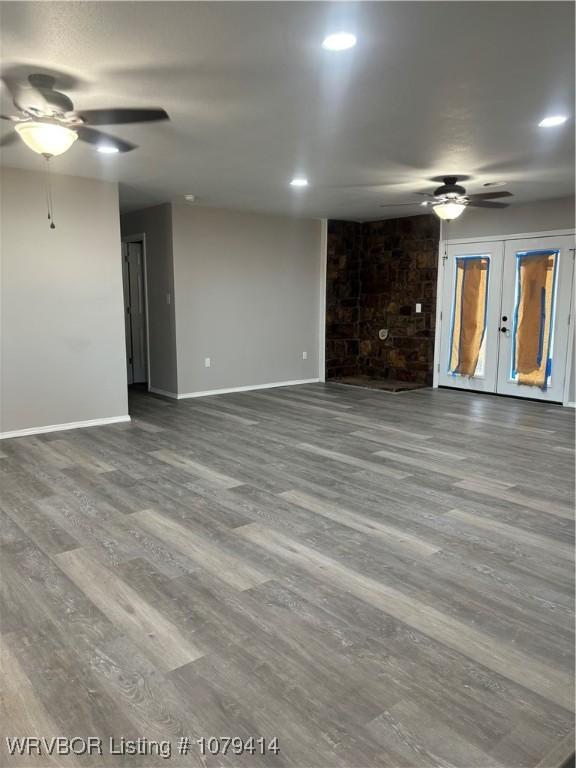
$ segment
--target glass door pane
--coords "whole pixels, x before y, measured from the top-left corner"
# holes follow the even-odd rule
[[[497,329],[500,305],[503,246],[501,242],[449,246],[444,264],[444,274],[442,304],[442,324],[439,381],[440,385],[484,391],[495,391],[496,384],[498,333]]]
[[[506,243],[502,295],[502,311],[500,329],[500,352],[497,389],[499,393],[561,402],[563,398],[573,267],[573,239],[566,236],[557,238],[536,238],[532,240],[510,241]]]
[[[483,377],[485,369],[485,343],[486,317],[490,263],[490,255],[456,257],[456,272],[454,298],[451,314],[451,342],[449,368],[449,374],[476,377]]]

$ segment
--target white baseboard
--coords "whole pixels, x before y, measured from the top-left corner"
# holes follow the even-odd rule
[[[566,408],[567,407],[576,408],[576,402],[567,402],[564,404]]]
[[[18,430],[4,432],[0,433],[0,439],[6,439],[29,436],[39,434],[90,427],[103,426],[123,422],[129,422],[132,418],[128,415],[111,417],[82,421],[38,427],[34,427]]]
[[[185,399],[241,392],[273,388],[306,384],[320,382],[320,378],[310,378],[312,379],[296,380],[270,383],[212,390],[189,393],[185,393],[176,395],[172,394],[166,396],[175,397],[178,399]]]
[[[150,386],[149,385],[148,391],[152,393],[173,399],[178,399],[179,396],[175,393],[167,391]]]

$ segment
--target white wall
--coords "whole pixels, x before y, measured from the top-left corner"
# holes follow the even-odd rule
[[[492,209],[470,208],[466,210],[460,218],[443,226],[443,237],[446,239],[505,235],[574,228],[575,224],[575,200],[571,197],[521,204],[515,204],[511,197],[512,202],[509,208],[503,209]]]
[[[75,177],[52,175],[56,230],[49,230],[45,201],[46,174],[12,169],[2,169],[2,180],[0,245],[2,265],[1,310],[1,362],[0,433],[74,422],[127,416],[127,397],[118,192],[116,184]]]
[[[145,234],[147,282],[150,379],[149,386],[153,389],[173,393],[177,392],[176,336],[174,306],[174,287],[172,241],[172,216],[171,207],[169,203],[126,214],[121,217],[122,236]]]
[[[321,221],[194,207],[184,204],[173,204],[174,275],[178,374],[178,393],[184,394],[289,381],[319,378],[319,323],[323,262]],[[209,356],[212,366],[206,369],[204,362]],[[307,352],[308,360],[302,360],[302,352]]]

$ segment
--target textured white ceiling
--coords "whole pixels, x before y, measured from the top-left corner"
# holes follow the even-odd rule
[[[170,123],[115,127],[108,130],[141,146],[127,155],[103,156],[80,142],[52,163],[54,172],[120,180],[122,207],[127,211],[194,192],[202,205],[364,220],[421,212],[419,208],[379,208],[380,203],[417,201],[414,192],[435,187],[428,179],[446,173],[469,174],[468,191],[480,191],[484,181],[505,179],[517,202],[557,197],[574,193],[574,5],[570,2],[96,2],[8,2],[1,5],[1,47],[3,66],[29,65],[30,71],[56,70],[78,78],[70,94],[78,108],[117,106],[163,106],[171,116]],[[357,48],[337,55],[320,48],[325,33],[344,28],[358,36]],[[8,166],[40,168],[43,161],[20,144],[2,149],[2,163]],[[568,113],[571,121],[561,128],[545,130],[536,127],[541,116]],[[287,185],[295,174],[306,174],[311,184],[304,190]],[[6,92],[2,93],[2,112],[13,111]],[[11,128],[2,120],[2,133]]]

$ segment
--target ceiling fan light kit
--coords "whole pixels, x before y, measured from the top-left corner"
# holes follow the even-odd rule
[[[46,156],[57,156],[62,154],[68,150],[78,138],[76,131],[61,124],[44,121],[24,121],[15,125],[15,130],[22,140],[30,149],[39,154]]]
[[[451,202],[447,201],[433,206],[433,211],[441,220],[450,221],[459,217],[464,211],[466,207],[466,204],[461,202]]]

